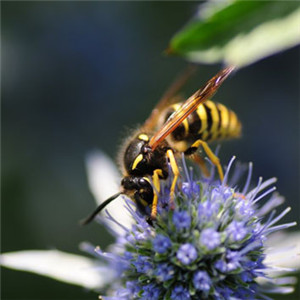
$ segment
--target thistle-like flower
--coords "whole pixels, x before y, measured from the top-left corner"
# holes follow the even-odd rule
[[[278,242],[278,232],[295,225],[295,222],[277,225],[278,221],[288,213],[290,207],[278,214],[274,209],[285,201],[280,195],[274,192],[275,178],[264,181],[260,178],[256,187],[251,188],[252,164],[249,165],[246,181],[242,186],[239,181],[243,174],[241,167],[232,168],[234,158],[230,162],[225,173],[224,181],[214,180],[213,169],[211,179],[195,175],[196,167],[188,169],[183,158],[180,178],[177,188],[173,206],[169,208],[169,202],[171,178],[162,182],[157,219],[150,225],[144,216],[139,213],[130,199],[117,199],[107,207],[106,217],[99,216],[98,220],[106,225],[116,238],[116,242],[105,253],[99,248],[83,242],[82,248],[94,255],[96,260],[54,250],[39,251],[35,250],[1,254],[0,261],[3,266],[20,270],[29,271],[102,292],[104,300],[151,299],[163,300],[172,299],[270,299],[267,293],[289,293],[293,291],[294,278],[285,275],[300,268],[299,250],[290,246],[300,246],[300,237],[298,233],[291,236],[282,233]],[[89,184],[99,202],[115,192],[113,182],[116,175],[113,165],[103,153],[89,156],[88,164]]]
[[[274,225],[289,212],[290,207],[277,215],[274,208],[283,202],[283,198],[273,191],[274,178],[264,181],[260,178],[256,187],[249,190],[252,172],[252,164],[249,165],[247,180],[242,189],[229,180],[240,177],[240,170],[232,171],[233,158],[228,165],[223,182],[194,175],[192,169],[188,170],[183,159],[182,176],[175,197],[175,208],[169,206],[170,181],[165,183],[159,196],[159,205],[157,218],[153,225],[149,225],[130,200],[125,199],[125,206],[135,221],[133,226],[126,228],[107,212],[107,218],[120,227],[124,234],[117,234],[117,241],[109,253],[104,252],[97,246],[96,253],[108,262],[111,269],[115,271],[114,285],[109,286],[111,295],[103,298],[108,300],[117,299],[176,299],[180,300],[193,299],[268,299],[264,294],[269,292],[284,293],[292,292],[293,279],[287,276],[276,281],[271,275],[273,271],[277,272],[281,269],[265,263],[266,251],[266,242],[270,234],[295,225],[295,222],[282,225]],[[270,199],[263,205],[259,204],[270,194]],[[92,249],[85,244],[85,249]],[[265,283],[260,285],[260,279]]]

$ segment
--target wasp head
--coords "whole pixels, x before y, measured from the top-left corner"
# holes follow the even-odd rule
[[[152,150],[148,143],[149,139],[148,135],[143,133],[138,135],[131,141],[126,149],[124,157],[124,166],[129,175],[142,176],[148,172],[148,167],[150,164],[153,154]]]

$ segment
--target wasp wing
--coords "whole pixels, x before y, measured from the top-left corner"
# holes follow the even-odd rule
[[[188,65],[186,69],[181,73],[179,75],[175,80],[169,87],[165,92],[157,104],[152,111],[150,115],[143,125],[142,130],[147,132],[153,130],[157,123],[161,112],[165,108],[173,101],[170,100],[177,97],[175,97],[187,81],[194,73],[195,72],[197,67],[194,65]]]
[[[234,67],[227,67],[218,73],[211,79],[200,89],[197,91],[183,103],[181,107],[171,115],[163,126],[151,139],[149,144],[153,151],[161,141],[162,141],[180,125],[192,112],[196,110],[199,105],[209,98],[212,97],[224,81],[230,74],[234,69]]]

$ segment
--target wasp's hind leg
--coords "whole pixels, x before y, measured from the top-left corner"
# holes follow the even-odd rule
[[[211,161],[217,168],[220,180],[223,181],[224,177],[223,171],[220,162],[219,158],[214,154],[210,148],[207,143],[202,140],[199,139],[192,144],[190,148],[189,148],[185,151],[185,155],[189,155],[193,154],[201,145],[208,157]],[[203,159],[198,156],[202,161],[202,162],[198,159],[197,158],[196,162],[199,163],[200,167],[203,168],[205,167],[204,174],[209,174],[209,172],[206,167],[204,163]]]
[[[205,177],[210,177],[210,172],[207,167],[205,161],[198,153],[193,153],[195,154],[185,154],[191,157],[192,160],[196,162],[199,166],[201,170]]]

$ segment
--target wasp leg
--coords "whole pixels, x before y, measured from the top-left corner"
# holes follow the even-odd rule
[[[172,170],[174,177],[171,185],[170,194],[170,207],[173,208],[174,206],[174,199],[176,183],[179,176],[180,175],[177,163],[175,159],[173,151],[170,148],[167,152],[167,156],[169,159]]]
[[[190,148],[185,151],[185,152],[187,155],[194,152],[195,150],[201,146],[203,146],[202,147],[211,161],[217,168],[221,182],[223,181],[224,176],[221,164],[219,158],[214,154],[210,148],[207,143],[202,140],[198,140],[192,144]]]
[[[158,169],[154,170],[152,178],[154,187],[153,192],[154,192],[152,205],[151,210],[151,218],[152,220],[156,219],[157,211],[158,199],[158,195],[160,191],[160,184],[159,175],[162,174],[162,170]]]
[[[205,165],[205,161],[199,154],[195,153],[190,157],[199,165],[199,166],[201,170],[205,177],[210,177],[210,172],[207,168],[206,163]]]

